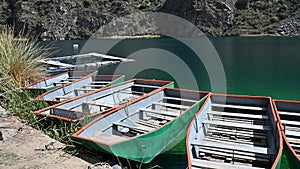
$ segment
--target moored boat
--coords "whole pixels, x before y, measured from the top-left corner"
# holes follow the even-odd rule
[[[275,110],[277,113],[278,117],[281,127],[282,135],[286,144],[290,150],[293,154],[295,159],[290,159],[288,160],[294,164],[290,164],[292,165],[296,165],[299,169],[300,165],[300,101],[282,100],[273,100]]]
[[[77,122],[75,121],[91,118],[95,118],[100,115],[102,115],[106,112],[115,108],[122,104],[126,104],[135,100],[141,97],[145,97],[148,95],[150,95],[157,90],[161,90],[167,87],[173,87],[173,82],[169,81],[158,80],[138,79],[133,79],[116,85],[96,90],[68,100],[35,112],[35,114],[59,119],[71,122]]]
[[[140,162],[146,163],[151,161],[158,155],[168,150],[184,139],[189,124],[207,97],[208,93],[204,92],[179,89],[167,89],[154,92],[156,94],[149,95],[134,102],[118,107],[105,115],[94,120],[72,135],[72,138],[77,141],[88,147],[120,157]]]
[[[48,77],[32,83],[24,87],[25,90],[33,91],[37,91],[46,92],[54,89],[63,85],[69,84],[77,81],[82,78],[91,76],[98,73],[94,70],[79,70],[77,71],[70,71],[53,76]]]
[[[244,169],[273,168],[280,167],[282,148],[282,141],[276,116],[273,109],[271,98],[262,96],[251,96],[229,95],[212,94],[197,114],[195,118],[191,123],[187,134],[186,143],[189,169],[200,168],[220,169],[218,168]]]
[[[42,63],[48,66],[47,67],[45,71],[46,72],[51,75],[57,74],[63,72],[71,70],[85,70],[86,68],[91,69],[98,69],[99,67],[113,65],[113,64],[117,64],[123,62],[130,62],[135,60],[130,59],[113,56],[110,55],[97,53],[93,52],[93,53],[80,54],[76,55],[64,56],[60,57],[48,58],[41,61],[41,63]]]
[[[55,89],[42,94],[34,99],[35,100],[41,100],[47,102],[51,104],[56,103],[70,99],[93,91],[120,83],[124,81],[126,76],[122,75],[94,75],[92,76],[88,76],[77,81],[76,82],[63,85]]]

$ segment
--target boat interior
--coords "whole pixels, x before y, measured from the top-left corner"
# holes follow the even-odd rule
[[[91,74],[96,71],[71,71],[57,75],[53,77],[51,77],[39,82],[31,85],[26,88],[30,89],[39,88],[44,89],[59,86],[71,83],[77,80],[87,76]]]
[[[190,127],[188,139],[188,146],[190,150],[190,157],[192,168],[232,168],[236,169],[251,168],[271,168],[276,157],[280,146],[279,136],[272,110],[271,101],[269,98],[256,98],[229,96],[216,95],[212,95],[209,101]]]
[[[74,98],[73,100],[69,100],[60,104],[50,107],[43,111],[37,112],[37,114],[46,115],[50,115],[68,119],[74,120],[85,117],[103,113],[105,111],[118,106],[122,104],[125,104],[130,102],[155,90],[159,89],[164,86],[172,83],[168,81],[154,81],[150,80],[134,79],[136,80],[127,81],[117,85],[101,90],[95,91],[81,97]]]
[[[201,98],[205,97],[205,94],[196,92],[190,92],[173,89],[166,89],[161,91],[139,101],[119,109],[114,110],[106,116],[96,121],[78,135],[81,137],[89,138],[106,144],[111,144],[123,141],[156,130],[170,122],[193,107],[197,103],[199,103]]]
[[[111,83],[125,76],[121,75],[94,75],[96,76],[91,76],[76,82],[66,85],[63,86],[47,93],[38,98],[39,100],[50,101],[64,101],[81,95],[89,92],[97,90],[101,88],[109,86]]]
[[[300,158],[300,102],[294,102],[278,101],[274,101],[275,103],[276,109],[280,117],[284,133],[290,146],[291,146],[299,158]]]

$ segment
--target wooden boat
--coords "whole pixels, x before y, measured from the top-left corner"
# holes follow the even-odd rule
[[[120,157],[136,161],[145,163],[149,162],[158,155],[179,143],[186,135],[187,128],[190,122],[205,100],[208,93],[203,92],[178,89],[167,89],[166,89],[154,92],[156,93],[139,99],[138,101],[129,103],[111,111],[105,115],[94,120],[85,126],[73,135],[72,138],[77,141],[88,147]]]
[[[273,101],[275,110],[277,113],[278,117],[281,127],[282,131],[282,135],[288,147],[291,151],[295,157],[297,159],[289,159],[291,162],[298,163],[297,165],[299,169],[300,165],[300,115],[300,101],[282,100],[275,100]]]
[[[70,71],[53,76],[45,78],[28,85],[23,88],[26,90],[33,91],[37,91],[46,92],[54,89],[58,87],[63,85],[70,84],[79,80],[82,78],[88,77],[93,75],[97,74],[97,71],[93,70],[84,70],[86,71],[80,70],[82,71]]]
[[[86,93],[110,86],[123,82],[125,80],[125,76],[123,75],[95,75],[91,76],[88,76],[77,81],[73,83],[65,84],[67,85],[62,85],[59,87],[55,89],[42,94],[34,99],[35,100],[42,100],[47,102],[51,104],[56,103],[70,99],[81,95]]]
[[[261,96],[220,95],[212,94],[197,114],[195,118],[191,123],[188,130],[186,144],[188,160],[188,169],[203,168],[218,169],[220,168],[243,169],[275,168],[280,166],[282,147],[282,141],[276,116],[273,110],[273,106],[270,98]]]
[[[173,82],[168,81],[156,80],[137,79],[133,79],[116,85],[105,88],[102,88],[68,100],[35,112],[35,114],[44,116],[51,117],[70,122],[74,122],[85,119],[89,120],[103,114],[108,111],[113,109],[119,105],[126,104],[137,99],[141,97],[143,98],[149,94],[150,95],[157,90],[161,90],[167,87],[173,87]]]
[[[97,69],[102,66],[107,66],[123,62],[128,62],[133,61],[135,60],[118,57],[108,55],[104,54],[101,54],[93,52],[94,53],[81,54],[77,55],[65,56],[61,57],[49,58],[43,60],[40,62],[48,66],[47,67],[45,71],[49,74],[55,74],[60,73],[62,72],[76,69],[77,70],[82,70],[87,68],[90,69]]]

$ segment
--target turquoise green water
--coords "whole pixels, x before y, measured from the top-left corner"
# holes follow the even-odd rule
[[[300,100],[300,37],[228,37],[224,38],[210,38],[211,42],[218,53],[225,71],[227,87],[227,93],[253,95],[261,95],[270,96],[276,99],[287,99]],[[108,54],[124,57],[140,54],[150,59],[155,57],[158,63],[157,56],[162,58],[168,53],[162,52],[151,52],[151,50],[144,52],[139,52],[148,49],[159,49],[173,53],[174,57],[180,58],[191,70],[196,80],[200,90],[211,91],[211,85],[209,81],[209,76],[203,64],[188,46],[183,45],[179,40],[171,39],[144,39],[124,40],[116,44],[113,48],[108,51]],[[146,167],[158,165],[164,168],[186,168],[186,156],[184,150],[185,146],[184,141],[173,151],[172,155],[168,154],[160,155],[150,165],[144,165],[145,169]],[[143,71],[137,73],[136,77],[156,79],[174,80],[178,84],[177,79],[171,76],[168,72],[150,67],[146,67]],[[72,43],[79,43],[81,48],[85,41],[60,41],[53,44],[59,47],[64,47],[64,50],[58,55],[63,55],[72,54]],[[106,53],[106,47],[115,42],[115,40],[100,40],[95,43],[97,47],[92,50],[102,53]],[[183,39],[194,44],[200,48],[204,40],[202,37],[197,39]],[[190,82],[188,75],[185,82],[179,86],[183,88],[195,89]],[[119,65],[117,65],[101,69],[101,73],[112,73]],[[177,65],[171,60],[165,65],[181,69],[181,65]]]

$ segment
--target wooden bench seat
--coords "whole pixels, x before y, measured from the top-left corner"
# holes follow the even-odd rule
[[[267,139],[267,136],[265,135],[258,135],[251,133],[241,133],[237,131],[238,132],[228,131],[213,130],[210,129],[206,132],[211,133],[216,133],[220,135],[224,134],[233,136],[242,137],[256,138],[261,139]]]
[[[275,150],[270,148],[258,147],[250,145],[242,145],[231,143],[220,142],[214,141],[207,141],[201,140],[203,141],[195,140],[190,143],[193,145],[194,145],[202,147],[210,147],[221,148],[231,150],[235,150],[239,151],[255,153],[262,154],[272,155],[276,155],[276,154]]]
[[[288,142],[294,144],[300,144],[300,139],[287,137]]]
[[[157,114],[147,114],[148,117],[152,117],[153,118],[165,120],[170,121],[174,119],[175,117],[166,116]]]
[[[95,91],[97,89],[93,89],[81,88],[75,88],[74,91]]]
[[[257,155],[252,153],[247,153],[235,151],[223,151],[219,149],[210,149],[202,148],[198,151],[207,154],[212,154],[217,155],[221,157],[229,157],[233,158],[249,160],[254,161],[259,161],[268,163],[269,161],[268,157],[267,156],[261,157],[257,157]]]
[[[201,147],[200,151],[202,149],[215,151],[216,152],[222,152],[227,153],[231,155],[233,154],[233,151],[235,156],[236,154],[240,155],[252,157],[256,157],[260,158],[265,159],[267,160],[270,156],[266,154],[260,154],[249,152],[240,151],[224,149],[221,147],[222,148],[216,147],[218,148],[212,147]]]
[[[92,101],[87,101],[82,104],[84,104],[93,105],[103,107],[101,106],[106,107],[112,107],[110,108],[115,107],[115,105],[111,103],[100,102]]]
[[[211,105],[214,107],[218,107],[229,108],[238,109],[251,110],[266,111],[266,108],[265,107],[253,106],[236,105],[226,104],[222,104],[212,103]]]
[[[95,81],[91,82],[91,84],[108,84],[112,82],[110,81]]]
[[[240,128],[254,130],[264,130],[268,131],[270,130],[271,132],[272,128],[273,127],[266,125],[260,125],[246,124],[238,123],[228,122],[218,121],[204,120],[203,123],[206,124],[212,125],[225,126],[236,128]]]
[[[195,159],[195,158],[191,160],[192,162],[193,169],[195,167],[200,168],[217,169],[261,169],[261,168],[249,166],[241,165],[237,165],[228,163],[220,162],[216,162],[205,160]]]
[[[199,101],[195,100],[187,99],[182,98],[172,97],[163,97],[163,99],[175,100],[185,102],[190,102],[195,103]]]
[[[83,87],[102,87],[106,85],[104,85],[86,85]]]
[[[269,118],[268,116],[264,115],[255,115],[251,114],[239,113],[221,112],[216,111],[212,111],[207,113],[214,115],[227,116],[233,117],[244,118],[255,119],[268,120]]]
[[[292,112],[282,111],[278,111],[279,115],[283,115],[292,116],[300,116],[300,112]]]
[[[140,132],[150,132],[148,131],[153,130],[153,128],[143,126],[132,124],[130,124],[122,122],[115,122],[114,121],[113,126],[119,126],[128,128],[132,130],[134,130]]]
[[[159,86],[146,85],[140,84],[135,84],[131,85],[134,87],[138,87],[149,88],[157,88],[157,89],[161,87]]]
[[[160,102],[154,102],[151,104],[156,105],[160,105],[165,107],[169,107],[181,109],[188,109],[191,107],[182,105],[168,103]]]
[[[144,92],[132,91],[124,90],[122,91],[123,90],[119,91],[119,93],[130,94],[137,94],[144,95],[145,93]]]
[[[143,125],[148,127],[155,128],[159,128],[161,125],[151,122],[152,121],[143,120],[139,119],[141,120],[135,121],[135,124]]]
[[[243,145],[254,145],[263,147],[268,145],[267,144],[266,142],[257,141],[253,141],[250,139],[241,139],[233,138],[223,137],[219,137],[207,135],[204,139],[206,141],[215,141],[227,143],[229,142]]]
[[[145,112],[157,114],[162,115],[174,117],[176,117],[180,115],[180,113],[175,112],[163,111],[159,110],[147,109],[141,108],[140,111]]]
[[[228,128],[228,129],[223,127],[223,128],[216,127],[211,126],[208,130],[214,130],[222,132],[227,132],[236,133],[253,135],[253,134],[261,136],[266,136],[267,133],[263,131],[259,130],[260,131],[253,131],[237,129]]]
[[[285,120],[281,120],[282,124],[291,125],[296,126],[300,126],[300,122],[298,121]]]
[[[285,135],[288,136],[300,137],[300,132],[293,131],[287,130],[285,130]],[[299,137],[299,139],[300,139],[300,138]]]

